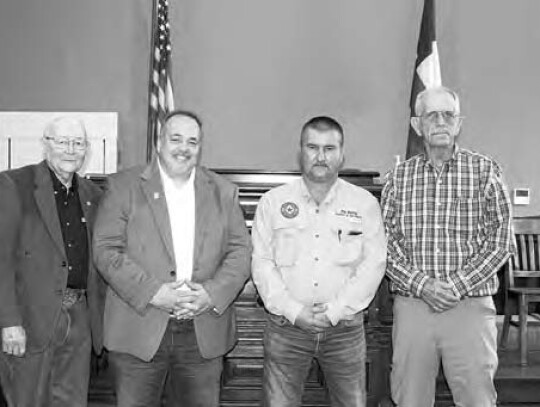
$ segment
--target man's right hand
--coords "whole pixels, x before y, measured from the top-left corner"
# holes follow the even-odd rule
[[[294,325],[305,331],[312,333],[319,333],[323,331],[331,325],[330,323],[315,317],[318,314],[326,312],[326,306],[321,304],[310,307],[305,305],[300,312],[296,317]]]
[[[436,312],[443,312],[456,306],[460,300],[455,294],[450,283],[443,282],[434,278],[430,278],[423,287],[421,298]]]
[[[2,328],[2,349],[6,354],[15,356],[20,357],[24,356],[26,349],[26,334],[24,328],[21,326],[14,326],[10,327],[6,327]]]
[[[178,288],[185,284],[184,281],[174,281],[176,282],[165,283],[160,287],[158,291],[150,301],[150,304],[158,308],[171,312],[177,309],[182,296],[181,291],[178,291]]]

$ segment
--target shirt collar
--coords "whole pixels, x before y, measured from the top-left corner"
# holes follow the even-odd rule
[[[339,186],[341,183],[339,177],[334,183],[328,192],[324,200],[321,204],[324,203],[331,203],[334,199],[337,193]],[[301,196],[308,201],[313,200],[313,198],[310,193],[303,177],[301,177],[299,187]]]
[[[159,158],[157,161],[160,174],[163,184],[164,189],[166,184],[168,188],[173,188],[176,190],[182,190],[185,188],[193,189],[194,185],[194,180],[195,176],[196,168],[194,167],[187,181],[185,181],[182,185],[178,186],[170,176],[166,172],[163,168],[161,164]]]
[[[449,167],[453,166],[457,160],[458,159],[458,155],[460,154],[462,150],[459,146],[458,143],[455,143],[453,152],[451,157],[447,162]],[[424,149],[422,153],[420,153],[420,159],[422,162],[424,166],[429,166],[434,167],[430,160],[429,159],[426,152],[424,147]]]
[[[71,185],[68,189],[59,179],[55,172],[49,167],[49,171],[54,190],[56,191],[60,191],[65,190],[72,191],[73,193],[77,193],[78,189],[78,177],[77,173],[74,173],[72,178]]]

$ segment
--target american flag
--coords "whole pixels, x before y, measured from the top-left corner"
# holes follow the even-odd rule
[[[153,51],[149,92],[149,114],[147,146],[147,161],[151,159],[156,141],[165,117],[168,112],[174,110],[174,104],[172,80],[171,59],[171,45],[169,15],[169,0],[154,0],[155,8],[153,26]]]

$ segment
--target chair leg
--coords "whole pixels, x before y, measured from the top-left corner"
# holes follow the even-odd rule
[[[519,327],[520,349],[520,361],[522,366],[527,366],[527,326],[528,304],[527,299],[525,295],[519,295]]]
[[[507,346],[507,345],[510,323],[512,316],[510,307],[508,303],[508,299],[507,298],[505,303],[504,310],[504,316],[503,323],[500,340],[500,344],[499,345],[500,349],[505,350]]]

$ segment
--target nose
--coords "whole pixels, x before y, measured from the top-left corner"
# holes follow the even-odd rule
[[[66,152],[70,154],[74,154],[75,150],[75,142],[73,141],[68,141],[67,143]]]
[[[325,161],[325,153],[323,148],[319,148],[317,152],[317,157],[316,157],[318,161]]]
[[[444,117],[444,113],[442,112],[436,112],[436,119],[435,123],[440,124],[444,124],[446,123]]]
[[[176,147],[177,149],[177,151],[185,152],[189,150],[190,148],[190,147],[187,141],[182,141],[178,143]]]

